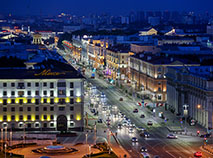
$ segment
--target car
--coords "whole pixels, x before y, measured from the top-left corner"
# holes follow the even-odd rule
[[[137,130],[140,132],[144,132],[145,130],[145,128],[141,127],[137,127]]]
[[[112,121],[108,118],[105,120],[108,122]]]
[[[133,110],[133,113],[138,113],[138,109],[137,108]]]
[[[149,121],[148,120],[147,125],[152,126],[153,124],[153,122],[151,121]]]
[[[143,152],[147,152],[148,151],[146,147],[142,146],[144,147],[141,147],[140,151]]]
[[[140,118],[145,118],[145,116],[146,115],[142,114],[141,113]]]
[[[123,98],[120,98],[119,101],[123,101]]]
[[[122,129],[122,124],[118,124],[118,129]]]
[[[160,156],[158,155],[156,155],[152,158],[160,158]]]
[[[138,142],[138,139],[136,137],[132,137],[131,141],[132,139],[132,142]]]
[[[133,128],[129,128],[129,133],[133,133],[134,131],[134,129]]]
[[[142,158],[150,158],[150,155],[149,154],[145,152],[141,152]]]
[[[144,132],[140,133],[140,136],[147,138],[151,137],[149,136],[151,135],[147,132]]]
[[[107,122],[107,126],[111,125],[110,124],[110,122]]]
[[[95,109],[91,109],[91,113],[95,113]]]
[[[198,152],[200,151],[194,153],[195,158],[196,157],[202,157],[202,152]]]
[[[168,133],[167,138],[172,139],[177,139],[177,136],[173,134],[169,134]]]

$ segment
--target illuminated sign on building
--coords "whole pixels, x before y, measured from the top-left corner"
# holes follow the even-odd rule
[[[37,74],[33,74],[36,76],[53,76],[64,75],[67,73],[63,72],[51,72],[51,69],[45,70],[47,69],[44,70],[41,72]]]

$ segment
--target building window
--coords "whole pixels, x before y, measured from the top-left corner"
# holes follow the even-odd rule
[[[74,115],[71,114],[70,117],[70,119],[74,119]]]
[[[14,104],[15,104],[15,99],[11,99],[11,103]]]
[[[15,83],[11,83],[11,87],[15,87]]]
[[[39,82],[36,82],[35,85],[35,87],[39,87]]]
[[[161,88],[159,86],[158,91],[161,92]]]
[[[39,120],[39,115],[36,115],[36,120]]]
[[[27,103],[31,103],[31,99],[27,99]]]
[[[14,96],[15,95],[15,91],[11,91],[11,96]]]
[[[7,107],[3,107],[3,112],[7,112]]]
[[[53,97],[54,95],[54,91],[51,90],[50,92],[50,96]]]
[[[3,91],[3,96],[7,96],[7,91]]]
[[[47,111],[47,107],[43,107],[43,111]]]
[[[39,96],[39,91],[36,91],[36,96]]]
[[[54,88],[54,82],[51,82],[50,84],[50,88]]]
[[[57,86],[60,87],[66,87],[66,82],[58,82]]]
[[[39,99],[34,100],[37,101],[34,103],[39,104]]]
[[[14,112],[15,111],[15,107],[11,107],[11,112]]]
[[[43,95],[47,96],[45,95],[47,95],[47,91],[45,91],[47,90],[43,91]]]
[[[36,123],[35,126],[37,129],[39,127],[39,123]]]
[[[7,83],[3,83],[3,87],[7,87]]]
[[[31,115],[27,115],[27,119],[30,120],[31,120]]]
[[[70,82],[70,88],[74,88],[74,83],[72,82]]]
[[[158,100],[162,100],[162,95],[160,94],[158,94],[157,98]]]
[[[18,88],[20,89],[24,89],[25,87],[24,88],[24,83],[18,83]]]
[[[15,120],[15,116],[13,114],[11,117],[11,120],[15,121],[13,120]]]
[[[23,97],[24,95],[24,91],[18,91],[18,95],[19,97]]]
[[[43,115],[43,117],[46,121],[47,118],[47,115]]]
[[[19,118],[19,120],[23,120],[23,115],[20,115]]]
[[[74,107],[72,105],[70,108],[70,111],[74,111]]]
[[[31,83],[29,81],[27,84],[27,87],[31,87]]]
[[[65,104],[65,99],[59,99],[59,104]]]
[[[47,87],[47,82],[44,82],[43,85],[43,87]]]
[[[23,111],[23,107],[19,107],[19,111],[22,112]]]
[[[74,96],[74,91],[72,89],[70,92],[70,96]]]
[[[31,107],[27,107],[27,111],[31,111]]]
[[[65,109],[65,107],[59,107],[59,109],[58,107],[59,111],[64,111]]]
[[[72,128],[74,126],[74,122],[71,122],[70,125]]]
[[[54,111],[54,107],[52,105],[50,108],[50,111]]]
[[[50,119],[53,120],[54,119],[54,115],[50,115]]]
[[[54,104],[54,99],[50,99],[50,104]]]
[[[54,123],[50,123],[50,127],[54,127]]]
[[[43,103],[47,103],[47,99],[43,99]]]
[[[74,99],[72,97],[70,100],[70,104],[74,104]]]
[[[66,90],[58,90],[58,95],[66,95]]]
[[[30,96],[31,96],[31,91],[27,91],[27,95]]]
[[[7,105],[7,99],[3,99],[3,105]]]
[[[3,117],[4,122],[5,121],[7,121],[7,116],[5,114]]]
[[[39,107],[35,107],[35,111],[39,111]]]
[[[20,99],[19,102],[20,105],[24,104],[23,103],[23,99]]]
[[[161,85],[161,82],[158,82],[158,85]]]

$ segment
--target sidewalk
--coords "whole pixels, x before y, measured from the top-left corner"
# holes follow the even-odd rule
[[[212,154],[213,154],[213,144],[209,144],[211,145],[205,145],[201,147],[202,149]]]

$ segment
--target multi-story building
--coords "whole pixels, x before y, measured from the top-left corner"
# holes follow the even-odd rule
[[[106,63],[105,64],[106,56],[106,50],[108,47],[108,42],[107,42],[100,40],[91,40],[88,45],[87,48],[87,54],[89,62],[89,64],[93,66],[95,68],[102,68],[103,70],[103,66],[104,67]]]
[[[187,105],[188,109],[187,110],[188,120],[197,120],[199,124],[207,128],[213,128],[213,72],[211,66],[197,66],[193,67],[168,67],[167,80],[167,104],[169,109],[176,113],[184,115],[184,105]]]
[[[160,52],[161,49],[155,45],[154,44],[150,44],[146,43],[148,44],[131,44],[131,51],[135,53],[150,52],[154,54]]]
[[[157,102],[165,102],[167,99],[167,88],[166,84],[167,80],[165,75],[167,71],[167,67],[170,66],[182,66],[186,64],[188,65],[199,65],[197,64],[188,64],[186,60],[182,60],[170,57],[160,56],[161,55],[145,54],[137,54],[133,56],[130,56],[129,60],[130,74],[130,80],[136,85],[134,85],[136,89],[140,92],[146,90],[144,91],[150,92],[146,95],[150,98]]]
[[[0,67],[0,123],[1,127],[11,128],[15,130],[20,130],[24,128],[27,130],[56,130],[60,131],[73,130],[78,130],[82,131],[84,126],[83,115],[84,96],[83,95],[84,90],[83,87],[83,76],[76,71],[71,65],[54,60],[45,60],[40,63],[30,62],[26,62],[27,67],[15,67],[11,68],[5,67]]]
[[[128,45],[115,45],[115,46],[108,48],[106,52],[106,62],[107,66],[106,73],[111,79],[116,80],[116,79],[127,80],[128,65],[128,61],[129,55],[130,57],[129,50],[130,50]]]

